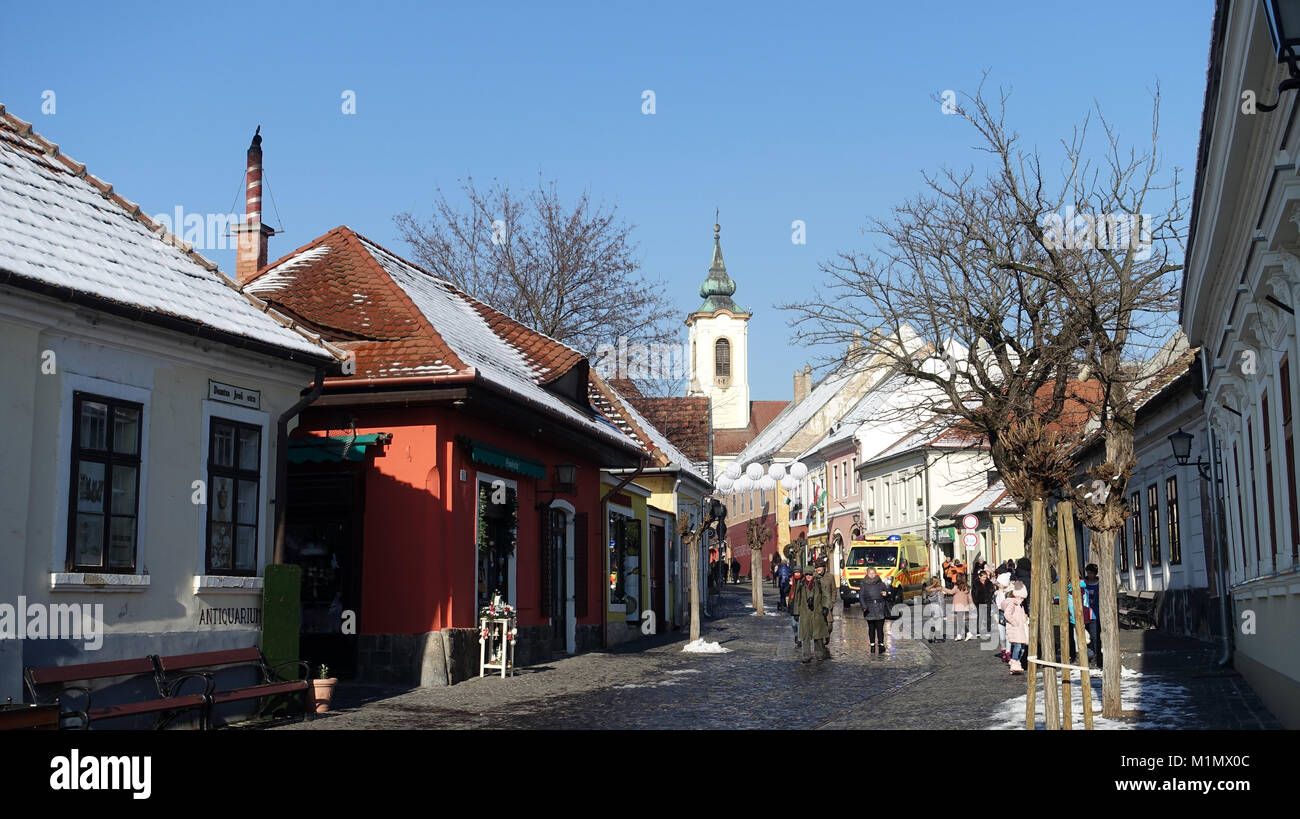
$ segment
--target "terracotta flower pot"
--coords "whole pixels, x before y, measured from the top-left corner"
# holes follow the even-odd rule
[[[312,679],[314,693],[315,709],[316,713],[323,713],[329,711],[334,688],[339,679],[333,677],[325,679]]]

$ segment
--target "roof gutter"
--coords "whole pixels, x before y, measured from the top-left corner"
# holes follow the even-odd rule
[[[279,416],[277,423],[276,465],[274,509],[274,543],[273,562],[279,564],[284,562],[284,541],[287,500],[288,436],[288,422],[316,399],[322,393],[324,380],[324,366],[317,366],[312,389],[296,403]]]
[[[622,490],[625,486],[634,480],[645,471],[646,466],[644,457],[642,457],[637,467],[601,497],[600,502],[602,505],[608,501],[610,497]],[[603,470],[609,472],[613,473],[613,470]]]
[[[346,377],[333,377],[325,379],[323,386],[333,388],[352,386],[370,389],[419,385],[433,385],[447,383],[462,383],[474,381],[479,374],[474,367],[458,373],[440,375],[391,377],[359,379],[354,376]]]

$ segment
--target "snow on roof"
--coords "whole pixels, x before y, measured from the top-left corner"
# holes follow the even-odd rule
[[[493,330],[470,298],[449,283],[417,268],[358,234],[358,238],[383,269],[402,289],[459,358],[475,370],[482,379],[511,394],[531,403],[543,406],[584,428],[626,447],[631,440],[598,416],[589,416],[542,387],[537,381],[534,369],[520,350],[509,344]]]
[[[711,483],[691,460],[667,439],[662,432],[645,418],[611,385],[606,380],[608,391],[618,403],[617,410],[633,421],[637,427],[649,439],[648,443],[660,452],[670,463],[674,464],[706,486]]]
[[[1014,499],[1009,503],[1001,503],[1005,496],[1010,499],[1009,494],[1004,482],[999,480],[978,494],[969,502],[953,514],[954,519],[969,514],[974,514],[991,509],[1012,508],[1016,506]]]
[[[807,424],[820,409],[846,386],[860,370],[844,368],[829,373],[800,403],[788,406],[735,457],[739,463],[745,464],[764,460],[782,447]]]
[[[906,381],[905,376],[897,375],[870,389],[831,430],[826,436],[798,456],[796,460],[802,460],[818,451],[853,438],[860,427],[865,423],[897,393]]]
[[[0,256],[0,269],[36,284],[61,288],[137,309],[156,316],[178,319],[318,360],[341,359],[343,354],[273,311],[260,301],[244,294],[210,262],[140,212],[139,206],[114,193],[112,186],[86,173],[85,166],[59,153],[59,147],[41,138],[27,124],[0,108]]]

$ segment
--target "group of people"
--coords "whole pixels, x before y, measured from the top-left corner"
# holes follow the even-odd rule
[[[792,568],[788,559],[780,563],[777,572],[780,594],[778,609],[788,610],[791,616],[796,646],[801,649],[801,659],[803,663],[811,662],[815,653],[819,659],[831,659],[828,644],[831,633],[834,605],[838,590],[834,580],[826,571],[827,563],[825,556],[815,554],[811,567]]]
[[[997,657],[1008,665],[1010,675],[1024,674],[1029,638],[1029,594],[1032,578],[1032,567],[1028,557],[1016,561],[1009,560],[991,571],[983,561],[975,563],[976,581],[969,584],[962,564],[944,561],[942,578],[937,575],[931,578],[924,591],[924,604],[933,612],[943,612],[947,597],[951,597],[955,640],[968,640],[992,633],[993,614],[996,613]],[[1087,656],[1100,667],[1102,662],[1098,615],[1099,584],[1098,565],[1089,563],[1085,568],[1085,577],[1078,584],[1083,590],[1081,607],[1088,636]],[[1067,584],[1068,635],[1069,663],[1076,663],[1078,658],[1074,627],[1076,623],[1073,595],[1074,581]],[[927,620],[927,642],[945,642],[946,619],[940,614]]]
[[[729,562],[724,555],[712,552],[709,570],[709,584],[713,592],[718,592],[727,581],[730,574],[730,582],[738,584],[740,577],[741,565],[738,559],[733,556]]]

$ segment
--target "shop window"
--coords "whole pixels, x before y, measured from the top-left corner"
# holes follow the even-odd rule
[[[1160,566],[1162,561],[1159,520],[1159,502],[1157,485],[1153,484],[1147,488],[1147,496],[1149,523],[1150,545],[1150,566],[1155,567]]]
[[[615,605],[622,604],[626,607],[629,623],[639,619],[640,603],[637,582],[640,574],[641,552],[641,521],[611,510],[608,521],[609,541],[609,576],[610,602]]]
[[[260,465],[261,427],[213,417],[209,430],[206,568],[208,574],[253,576],[257,569],[257,547],[260,511]]]
[[[506,601],[511,601],[510,575],[511,561],[514,560],[518,538],[518,505],[516,489],[498,481],[480,480],[478,496],[477,545],[477,599],[479,608],[489,605],[497,593]]]
[[[1239,448],[1234,441],[1233,448],[1233,464],[1237,496],[1238,516],[1237,514],[1239,540],[1242,550],[1241,554],[1243,572],[1247,569],[1248,563],[1245,536],[1244,509]]]
[[[1167,511],[1169,544],[1169,561],[1171,565],[1181,565],[1181,549],[1180,526],[1177,501],[1177,486],[1176,477],[1169,477],[1166,482]]]
[[[134,573],[136,569],[142,404],[78,392],[74,392],[73,431],[67,565],[69,571],[96,571],[108,573]]]

